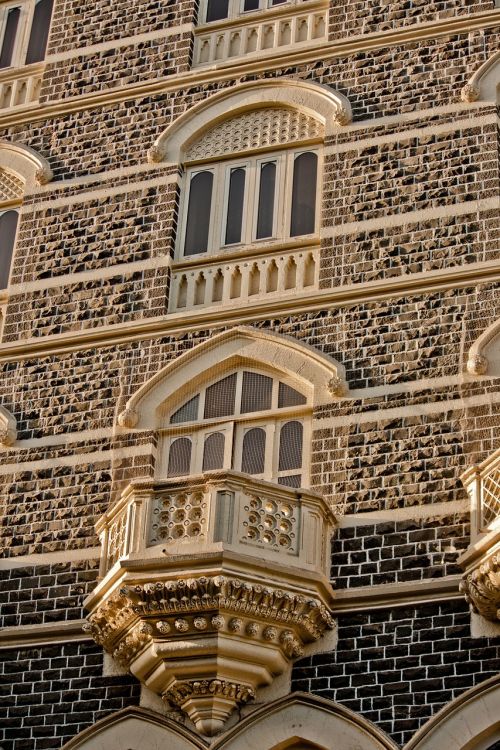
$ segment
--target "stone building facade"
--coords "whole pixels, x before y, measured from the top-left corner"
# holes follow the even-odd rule
[[[492,0],[335,1],[195,0],[1,1],[0,62],[0,369],[1,516],[0,745],[2,750],[191,748],[493,750],[500,747],[500,425],[499,199],[500,6]]]

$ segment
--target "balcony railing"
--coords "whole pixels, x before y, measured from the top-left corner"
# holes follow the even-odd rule
[[[42,62],[20,68],[10,68],[0,72],[0,110],[28,105],[38,101],[45,66]]]
[[[175,264],[172,270],[172,287],[169,306],[170,312],[189,310],[202,306],[239,304],[250,301],[272,299],[277,296],[292,295],[318,289],[319,263],[319,249],[306,247],[263,256],[248,254],[248,256],[210,262],[210,258],[199,261],[190,260]]]
[[[220,471],[180,480],[133,482],[115,506],[96,524],[102,540],[101,582],[84,603],[90,613],[86,627],[91,636],[146,686],[186,713],[203,735],[218,733],[233,710],[254,697],[256,690],[284,672],[291,660],[304,654],[304,645],[317,640],[336,626],[330,613],[333,593],[328,580],[330,535],[334,519],[324,500],[309,490],[288,488],[232,471]]]
[[[291,46],[295,49],[326,39],[328,24],[328,7],[321,7],[324,3],[310,3],[311,7],[306,11],[296,5],[276,6],[256,14],[249,18],[241,16],[235,19],[219,22],[215,28],[213,23],[199,28],[196,33],[194,65],[205,65],[240,57],[274,51]]]
[[[223,542],[226,548],[248,554],[250,550],[270,560],[276,560],[277,556],[286,556],[287,562],[295,566],[325,569],[329,540],[323,537],[321,530],[326,510],[321,498],[308,490],[294,489],[260,480],[232,471],[207,473],[187,480],[169,480],[157,483],[133,482],[117,504],[95,525],[102,542],[101,576],[105,575],[117,561],[132,556],[171,555],[187,553],[191,549],[208,551]]]
[[[472,467],[463,474],[461,479],[469,494],[471,507],[471,544],[458,560],[465,572],[461,585],[461,589],[473,610],[494,623],[500,623],[500,449],[480,464]]]
[[[472,537],[483,534],[500,524],[500,448],[479,465],[471,467],[462,475],[461,479],[469,495],[471,506]]]

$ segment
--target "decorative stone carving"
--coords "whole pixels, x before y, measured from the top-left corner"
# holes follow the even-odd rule
[[[195,722],[199,730],[205,735],[212,736],[222,729],[228,714],[233,708],[246,703],[254,698],[255,694],[252,688],[238,683],[223,680],[213,679],[214,680],[190,681],[179,683],[165,694],[165,698],[171,703],[177,706],[187,713]]]
[[[328,390],[330,394],[333,398],[341,398],[347,395],[348,391],[348,383],[340,377],[336,376],[331,378],[328,382]]]
[[[36,170],[35,175],[35,180],[38,185],[42,186],[49,183],[53,179],[53,174],[51,170],[45,167],[43,167]]]
[[[469,358],[467,362],[467,370],[470,374],[475,375],[485,375],[488,370],[488,362],[487,358],[481,355],[476,355]]]
[[[463,102],[471,103],[479,100],[480,96],[480,88],[474,85],[470,84],[466,84],[461,91],[461,98]]]
[[[163,159],[163,154],[161,149],[158,146],[154,145],[149,148],[147,155],[147,161],[150,163],[160,163]]]
[[[488,557],[485,562],[464,577],[461,582],[460,589],[464,594],[467,602],[469,603],[474,611],[489,620],[495,622],[500,622],[500,553],[496,553]]]
[[[136,411],[130,409],[126,409],[118,415],[118,424],[121,426],[129,429],[135,427],[138,421],[139,417]]]
[[[345,126],[351,123],[352,119],[352,113],[343,107],[339,107],[339,108],[335,114],[333,119],[335,124],[339,126]]]
[[[330,611],[333,594],[328,581],[329,539],[333,519],[326,503],[314,493],[275,485],[232,472],[215,472],[204,477],[158,483],[136,482],[97,525],[103,541],[102,581],[86,601],[89,612],[87,632],[148,688],[186,711],[201,733],[209,736],[220,730],[233,709],[250,699],[261,686],[267,685],[287,668],[289,661],[302,655],[305,644],[320,639],[324,632],[335,627]],[[184,512],[189,499],[200,494],[206,506],[207,523],[205,535],[180,541],[175,536],[167,542],[149,532],[151,525],[157,523],[158,500],[167,497]],[[279,514],[280,524],[293,521],[301,533],[292,547],[278,544],[248,545],[241,537],[241,518],[248,514],[250,498],[267,498],[258,516],[265,524],[267,516]]]
[[[17,439],[17,423],[15,418],[8,410],[1,406],[0,407],[0,445],[6,447],[13,445]]]
[[[470,467],[461,475],[461,480],[469,495],[471,506],[471,546],[457,559],[465,572],[460,588],[474,612],[491,621],[500,623],[500,448],[479,465]]]
[[[244,113],[224,121],[215,126],[189,147],[186,154],[186,161],[201,160],[213,157],[265,147],[287,145],[293,142],[322,138],[324,134],[324,128],[320,122],[297,110],[285,108],[269,108]]]

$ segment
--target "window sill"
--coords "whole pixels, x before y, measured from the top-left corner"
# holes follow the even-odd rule
[[[222,263],[234,260],[249,260],[273,253],[275,254],[292,250],[319,247],[320,243],[319,235],[314,234],[310,235],[305,235],[299,238],[284,241],[275,239],[259,241],[255,243],[247,245],[235,247],[212,254],[207,253],[180,258],[176,259],[172,265],[172,269],[176,271],[218,263]]]

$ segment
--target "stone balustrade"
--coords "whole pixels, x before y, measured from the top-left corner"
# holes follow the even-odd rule
[[[493,622],[500,622],[500,449],[480,464],[469,469],[462,475],[461,480],[468,492],[471,506],[471,544],[457,562],[466,570],[460,587],[474,611]]]
[[[187,713],[202,734],[211,735],[219,731],[234,708],[251,699],[260,686],[271,684],[273,677],[282,673],[292,659],[303,654],[304,644],[319,639],[325,631],[335,627],[330,612],[333,595],[328,579],[331,533],[334,519],[323,498],[308,490],[287,488],[231,471],[219,471],[183,480],[132,482],[115,506],[96,524],[102,543],[101,582],[84,603],[90,613],[86,630],[147,687]]]
[[[174,264],[172,271],[172,281],[169,311],[174,312],[193,309],[200,306],[240,304],[249,301],[267,299],[311,291],[318,289],[319,265],[319,247],[283,251],[263,256],[249,254],[226,260],[210,261],[210,257],[199,261],[190,260]]]
[[[242,18],[219,25],[214,29],[212,24],[197,29],[194,55],[195,65],[206,65],[229,59],[246,56],[253,53],[260,54],[266,51],[275,51],[293,45],[294,50],[304,45],[326,40],[328,24],[328,8],[320,8],[315,4],[313,10],[299,12],[297,7],[293,7],[293,14],[282,15],[267,9],[264,17],[260,16],[251,20]]]
[[[8,69],[0,73],[0,109],[4,109],[31,104],[38,101],[44,68],[44,64],[37,63],[33,65],[12,69]]]

